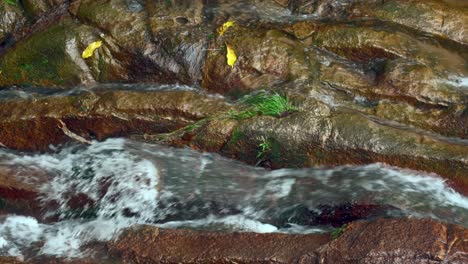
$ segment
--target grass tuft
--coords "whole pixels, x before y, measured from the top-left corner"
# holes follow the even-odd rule
[[[284,96],[280,95],[277,93],[272,94],[268,94],[263,92],[258,94],[249,96],[242,101],[248,106],[247,109],[240,111],[230,110],[227,114],[228,118],[238,120],[242,120],[250,118],[259,115],[264,115],[278,117],[280,117],[287,113],[299,110],[298,108],[289,103],[288,99]]]
[[[279,117],[283,114],[287,112],[296,111],[297,109],[295,106],[291,105],[286,97],[275,93],[271,95],[265,93],[261,93],[256,95],[251,96],[245,99],[245,102],[253,107],[255,111],[262,115],[265,115]]]
[[[260,139],[261,141],[259,145],[258,146],[259,150],[256,157],[258,159],[265,156],[270,152],[272,148],[272,145],[263,135]]]
[[[17,6],[18,5],[16,1],[17,0],[3,0],[6,4],[14,6]]]

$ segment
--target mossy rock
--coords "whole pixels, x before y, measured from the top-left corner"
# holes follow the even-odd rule
[[[7,52],[0,60],[0,68],[2,72],[0,76],[0,86],[20,85],[55,86],[60,86],[73,85],[80,82],[79,74],[80,70],[66,51],[67,47],[67,42],[74,37],[76,25],[70,18],[57,23],[46,30],[36,33],[24,41],[18,43]]]

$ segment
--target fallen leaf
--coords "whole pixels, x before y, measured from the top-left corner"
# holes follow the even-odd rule
[[[234,50],[230,45],[226,44],[227,54],[226,53],[227,60],[227,64],[232,67],[235,63],[237,59],[237,58],[236,54]]]
[[[86,59],[87,58],[91,57],[96,49],[100,47],[102,45],[102,41],[95,41],[88,45],[88,47],[84,50],[82,54],[82,58]]]
[[[222,36],[229,27],[233,26],[235,22],[233,21],[228,21],[226,22],[225,22],[222,26],[217,29],[218,34],[221,36]]]

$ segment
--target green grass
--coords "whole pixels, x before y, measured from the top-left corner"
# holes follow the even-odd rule
[[[235,142],[239,140],[243,137],[244,137],[244,134],[241,129],[237,128],[233,131],[233,132],[231,136],[231,140],[229,141],[234,142]]]
[[[206,120],[201,120],[197,122],[186,126],[185,128],[184,126],[184,129],[186,132],[190,132],[194,131],[194,130],[199,128],[203,125]]]
[[[5,3],[13,6],[17,6],[17,4],[16,0],[3,0],[4,3],[5,1]]]
[[[340,227],[333,230],[330,234],[332,239],[337,239],[344,231],[347,226],[347,224],[345,224]]]
[[[228,111],[227,115],[229,119],[242,120],[247,119],[255,116],[262,115],[280,117],[284,114],[290,112],[296,111],[299,109],[292,105],[285,96],[280,95],[277,93],[272,94],[268,94],[263,92],[258,94],[249,96],[243,99],[243,103],[247,105],[247,109],[239,111],[233,110]]]
[[[269,142],[266,138],[262,136],[260,139],[261,141],[258,146],[259,150],[257,153],[257,159],[258,159],[265,156],[269,153],[271,152],[272,146],[271,142]]]
[[[255,111],[262,115],[265,115],[278,117],[282,115],[283,113],[287,112],[296,111],[297,109],[295,106],[291,105],[286,97],[275,93],[271,95],[264,93],[260,93],[255,95],[247,97],[244,101],[248,104],[253,107]]]
[[[257,113],[251,110],[237,111],[232,109],[228,111],[227,115],[229,119],[240,120],[242,120],[250,118],[257,115]]]

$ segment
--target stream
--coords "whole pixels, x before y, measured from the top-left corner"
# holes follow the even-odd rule
[[[8,215],[0,221],[0,254],[14,256],[44,254],[71,257],[79,257],[86,253],[81,250],[82,245],[95,241],[106,241],[116,237],[121,230],[136,224],[148,224],[168,228],[186,228],[219,231],[309,233],[330,231],[336,223],[328,216],[342,206],[347,209],[364,205],[373,210],[365,217],[427,217],[461,225],[468,226],[468,198],[454,191],[439,176],[378,164],[372,164],[364,166],[342,166],[329,168],[283,169],[272,171],[248,165],[210,153],[202,153],[186,148],[180,149],[117,138],[85,145],[69,144],[50,154],[27,154],[5,150],[0,150],[0,165],[16,171],[16,179],[35,186],[39,191],[39,201],[44,209],[40,219],[24,215]]]

